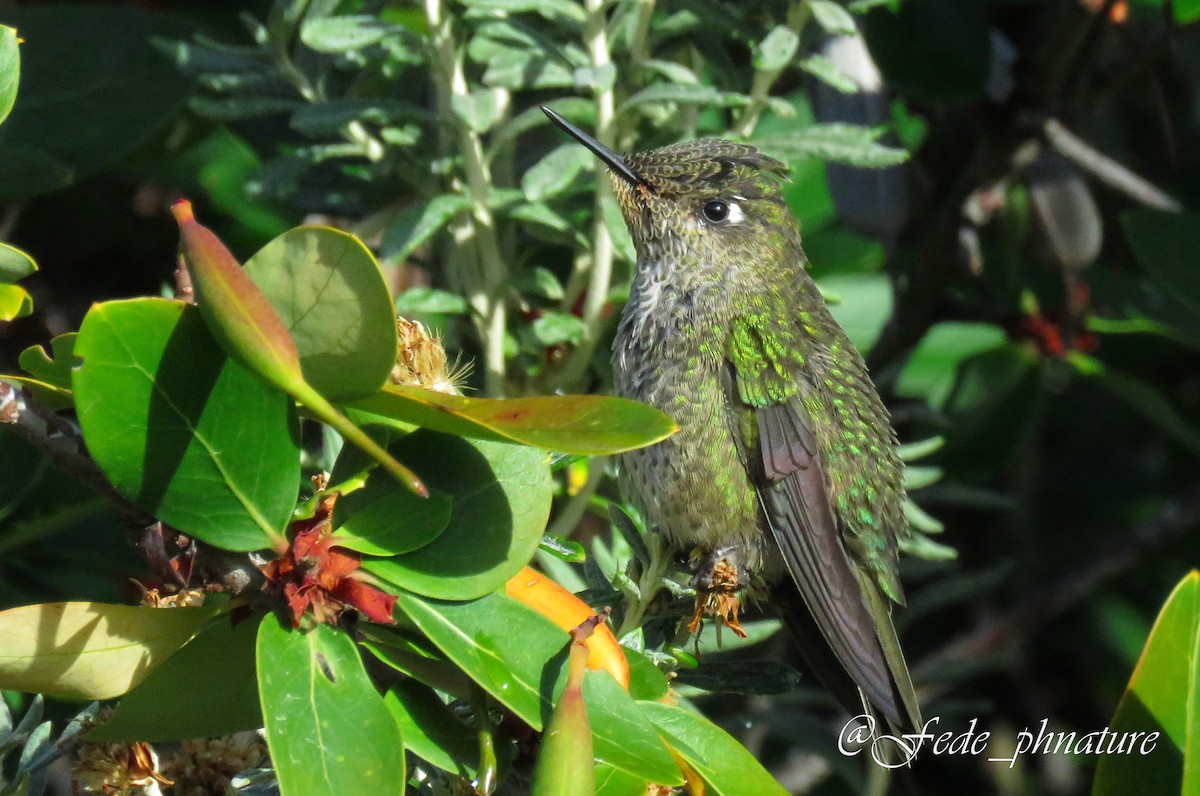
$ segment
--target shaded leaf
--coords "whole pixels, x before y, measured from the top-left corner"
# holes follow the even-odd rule
[[[449,496],[453,503],[447,526],[433,541],[412,552],[391,558],[364,560],[364,569],[392,584],[427,596],[451,599],[472,599],[497,589],[527,563],[538,549],[550,510],[552,487],[546,454],[530,448],[486,441],[472,441],[424,430],[411,434],[390,447],[399,457],[419,464],[430,487]]]
[[[336,540],[336,546],[370,555],[386,556],[409,552],[421,548],[437,537],[446,527],[451,517],[452,499],[447,495],[432,489],[428,498],[419,498],[393,479],[369,479],[366,487],[339,498],[335,514],[340,523],[332,535]]]
[[[319,624],[307,632],[293,630],[274,615],[266,617],[259,627],[256,650],[259,691],[269,750],[282,792],[291,796],[325,796],[337,793],[381,793],[403,795],[407,779],[403,743],[399,727],[365,671],[354,642],[341,630]]]
[[[125,694],[197,634],[219,609],[210,608],[178,608],[166,609],[84,602],[64,602],[25,606],[0,612],[0,688],[32,692],[69,699],[108,699]]]
[[[555,196],[570,187],[576,180],[581,171],[592,163],[593,157],[589,151],[572,143],[558,146],[527,170],[521,180],[521,189],[527,199],[532,202]]]
[[[831,60],[823,55],[815,54],[803,59],[800,63],[800,68],[838,91],[849,94],[857,93],[859,88],[855,81],[848,76]]]
[[[941,322],[936,324],[924,335],[902,370],[895,389],[900,396],[925,399],[933,408],[942,408],[953,386],[959,365],[972,356],[1005,345],[1008,336],[1003,329],[990,324],[959,322]]]
[[[336,54],[364,48],[379,42],[394,30],[393,26],[374,16],[366,15],[346,15],[318,17],[306,19],[300,30],[300,39],[307,46],[319,52]]]
[[[480,750],[476,731],[462,722],[437,696],[431,689],[412,681],[402,681],[392,687],[384,697],[384,702],[400,727],[406,748],[419,757],[445,771],[465,777],[473,777],[477,769]]]
[[[357,237],[331,228],[310,226],[291,229],[268,243],[245,263],[245,272],[263,292],[280,317],[295,342],[304,376],[311,386],[333,400],[371,394],[384,384],[396,358],[397,332],[391,297],[383,274],[373,255]]]
[[[400,294],[395,304],[397,314],[408,317],[419,314],[463,314],[467,312],[468,305],[465,299],[457,294],[433,288],[415,287],[407,290]]]
[[[11,27],[0,25],[0,125],[6,119],[16,100],[20,73],[20,56],[17,31]],[[4,267],[0,263],[0,273]]]
[[[425,203],[415,205],[400,213],[384,232],[380,253],[388,260],[395,261],[403,260],[435,234],[458,213],[469,207],[470,203],[466,198],[458,194],[443,194]]]
[[[484,133],[500,120],[502,107],[495,94],[490,90],[477,90],[465,95],[455,94],[451,99],[451,107],[456,116],[472,131],[478,133]]]
[[[10,283],[15,282],[37,271],[38,269],[35,261],[25,252],[8,244],[0,243],[0,283]],[[0,26],[0,35],[4,29]]]
[[[1185,304],[1195,313],[1200,313],[1200,269],[1196,269],[1195,252],[1200,250],[1200,215],[1189,213],[1170,213],[1148,209],[1139,209],[1124,213],[1121,218],[1123,227],[1137,261],[1164,292]]]
[[[657,410],[631,400],[595,395],[547,396],[513,399],[487,399],[448,395],[416,387],[390,385],[376,395],[350,403],[348,408],[448,433],[485,439],[510,441],[557,451],[586,455],[614,453],[646,446],[669,436],[678,429],[667,416]]]
[[[72,371],[78,363],[73,350],[78,333],[71,332],[57,336],[51,340],[50,346],[53,354],[53,359],[41,345],[34,345],[21,352],[18,361],[21,368],[41,382],[69,393],[72,387]]]
[[[74,350],[85,362],[72,374],[76,405],[88,450],[116,489],[135,504],[179,530],[227,550],[252,550],[266,547],[283,534],[296,500],[300,478],[298,426],[291,400],[225,356],[212,337],[194,306],[162,299],[138,299],[93,305],[81,326]]]
[[[229,616],[214,622],[124,696],[111,717],[87,736],[90,741],[141,741],[155,742],[222,736],[263,727],[255,674],[255,642],[261,615],[234,623]]]

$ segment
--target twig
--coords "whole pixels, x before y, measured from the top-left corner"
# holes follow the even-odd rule
[[[32,399],[20,388],[8,382],[0,381],[0,423],[6,424],[22,439],[37,449],[54,464],[93,491],[108,499],[140,526],[152,524],[155,519],[119,495],[86,451],[80,430],[72,422],[51,412]]]
[[[1030,636],[1055,619],[1076,606],[1103,584],[1132,567],[1146,555],[1200,526],[1200,481],[1180,497],[1164,506],[1156,516],[1138,527],[1130,534],[1121,536],[1119,543],[1085,561],[1058,581],[1031,595],[1017,607],[983,624],[923,660],[913,671],[916,678],[926,677],[952,662],[976,660]]]
[[[1181,212],[1182,206],[1180,202],[1151,183],[1100,152],[1066,128],[1059,120],[1051,118],[1045,121],[1043,128],[1047,139],[1055,150],[1100,181],[1149,207],[1170,212]]]

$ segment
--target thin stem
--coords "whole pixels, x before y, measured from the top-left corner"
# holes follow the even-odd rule
[[[468,97],[469,89],[448,17],[444,15],[441,0],[426,0],[425,6],[431,41],[439,118],[458,125],[457,153],[462,155],[466,182],[461,188],[471,203],[469,212],[460,216],[450,229],[459,254],[451,260],[457,264],[468,298],[475,312],[476,329],[484,348],[484,374],[487,393],[494,396],[503,395],[505,384],[504,338],[506,329],[505,285],[508,279],[508,270],[499,248],[494,218],[488,205],[491,177],[479,135],[456,119],[452,111],[453,97]],[[475,257],[466,257],[464,249],[472,243]],[[449,135],[443,138],[443,151],[451,149]],[[507,105],[507,92],[497,98]]]
[[[673,566],[671,552],[660,534],[653,533],[646,536],[645,541],[650,554],[650,561],[638,579],[638,598],[630,603],[624,614],[621,625],[616,635],[619,640],[637,629],[641,624],[652,602],[663,587],[662,582]]]
[[[753,132],[766,105],[771,88],[779,76],[790,64],[785,64],[777,68],[764,70],[756,70],[752,85],[749,104],[745,106],[733,128],[734,134],[742,138],[748,138]],[[785,25],[798,36],[802,35],[803,30],[812,14],[809,0],[800,0],[789,7]]]

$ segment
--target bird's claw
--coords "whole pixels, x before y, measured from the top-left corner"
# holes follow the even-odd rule
[[[723,559],[713,567],[708,585],[697,592],[694,615],[688,625],[689,633],[695,633],[702,627],[704,615],[711,615],[718,620],[718,635],[721,626],[728,627],[741,638],[746,638],[747,634],[741,626],[739,618],[741,603],[740,593],[743,589],[737,568]]]

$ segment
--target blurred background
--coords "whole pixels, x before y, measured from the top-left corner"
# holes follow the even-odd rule
[[[1161,604],[1200,558],[1200,104],[1200,3],[1195,0],[753,0],[545,0],[213,2],[149,0],[112,3],[0,2],[0,19],[24,38],[19,100],[0,132],[0,239],[29,253],[41,269],[19,283],[35,300],[32,314],[0,325],[0,373],[36,372],[37,356],[24,351],[76,328],[91,301],[171,291],[177,235],[166,206],[184,195],[241,258],[302,221],[348,228],[376,250],[392,282],[399,313],[431,325],[472,368],[472,394],[495,396],[609,390],[608,348],[633,271],[633,251],[608,190],[587,153],[547,125],[536,105],[547,104],[625,152],[708,135],[749,139],[791,166],[786,196],[800,223],[813,274],[870,365],[906,446],[914,539],[903,572],[910,603],[896,619],[928,716],[940,716],[939,730],[990,730],[994,758],[1025,728],[1085,733],[1108,727]],[[0,607],[54,599],[127,599],[129,578],[145,570],[114,511],[0,427]],[[712,679],[680,677],[684,693],[742,740],[796,793],[857,793],[886,787],[862,760],[836,754],[837,718],[809,677],[777,690],[763,667],[738,686],[717,666]],[[1027,755],[999,764],[974,755],[927,756],[894,784],[898,793],[1090,793],[1095,755]],[[564,468],[552,532],[581,541],[599,563],[573,585],[595,589],[620,566],[603,507],[618,496],[607,464],[593,461]],[[703,641],[706,662],[787,657],[787,642],[774,636],[741,651]]]

